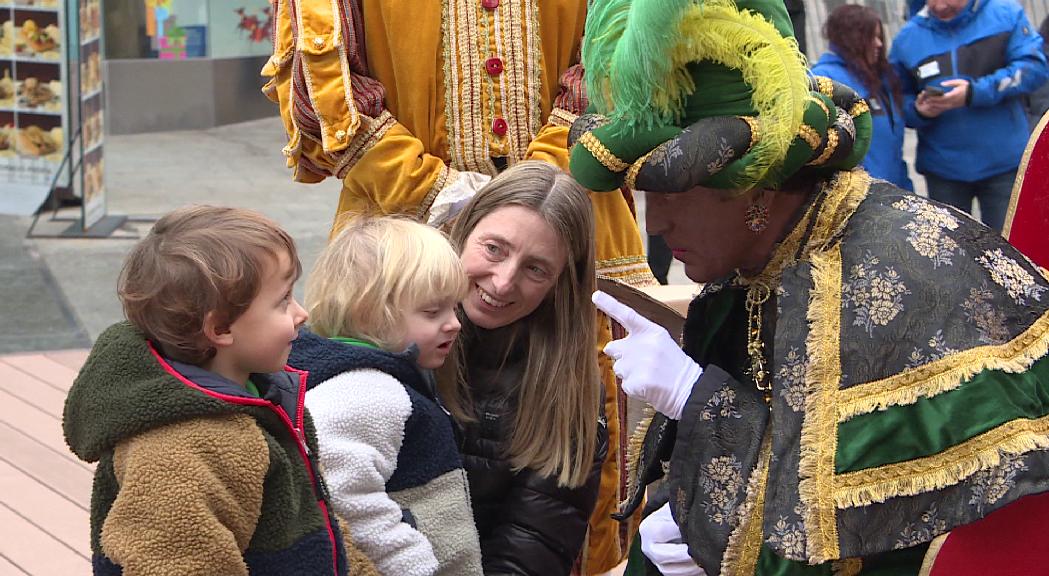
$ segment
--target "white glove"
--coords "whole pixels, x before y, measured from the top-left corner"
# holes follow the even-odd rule
[[[438,194],[431,205],[427,222],[430,226],[439,227],[452,218],[456,216],[475,194],[491,180],[491,176],[479,172],[461,171],[453,182],[445,186]]]
[[[705,571],[697,565],[688,553],[687,544],[682,542],[680,531],[671,514],[669,502],[642,521],[639,527],[642,552],[659,570],[665,576],[705,576]]]
[[[622,389],[628,395],[643,400],[668,417],[678,420],[694,385],[702,374],[702,368],[684,353],[675,341],[664,328],[648,320],[633,310],[602,291],[595,291],[592,299],[597,308],[615,320],[627,330],[628,337],[607,343],[603,352],[614,360],[613,370],[622,381]]]

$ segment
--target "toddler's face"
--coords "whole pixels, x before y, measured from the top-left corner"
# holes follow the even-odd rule
[[[405,335],[401,350],[414,342],[419,348],[419,364],[424,369],[436,369],[443,365],[461,328],[455,313],[457,301],[451,299],[443,301],[426,303],[408,312],[404,318]]]

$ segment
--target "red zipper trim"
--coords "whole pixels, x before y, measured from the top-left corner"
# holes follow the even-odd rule
[[[323,515],[332,550],[333,575],[338,576],[338,549],[330,515],[325,501],[318,492],[315,482],[319,477],[315,474],[310,460],[303,427],[304,419],[304,401],[308,372],[286,366],[284,371],[299,374],[299,388],[296,420],[300,426],[295,425],[285,411],[266,400],[227,395],[206,389],[188,379],[179,373],[160,355],[151,342],[147,342],[150,351],[164,370],[184,384],[209,396],[234,404],[267,407],[279,416],[284,423],[291,431],[301,458],[306,466],[312,490]]]

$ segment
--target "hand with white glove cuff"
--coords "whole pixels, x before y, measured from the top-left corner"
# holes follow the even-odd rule
[[[672,516],[669,502],[641,521],[639,528],[642,552],[658,569],[665,576],[705,576],[705,571],[696,564],[689,554],[687,544],[683,543],[680,531]]]
[[[641,399],[651,405],[658,411],[675,420],[680,419],[684,406],[703,371],[701,367],[684,353],[676,342],[664,328],[646,319],[635,311],[602,291],[596,291],[592,298],[596,307],[623,326],[628,332],[628,337],[610,342],[604,347],[604,353],[614,360],[613,370],[622,382],[622,389],[629,396]]]

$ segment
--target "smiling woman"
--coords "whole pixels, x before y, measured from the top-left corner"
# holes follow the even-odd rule
[[[596,501],[602,463],[607,450],[607,430],[600,416],[602,393],[595,355],[595,311],[588,298],[594,287],[594,225],[590,202],[584,190],[560,169],[546,163],[525,161],[496,177],[464,208],[450,235],[459,251],[469,280],[469,292],[462,306],[463,335],[453,363],[439,377],[440,396],[464,430],[463,457],[469,476],[474,514],[481,542],[485,573],[568,575],[584,541],[588,520]]]

